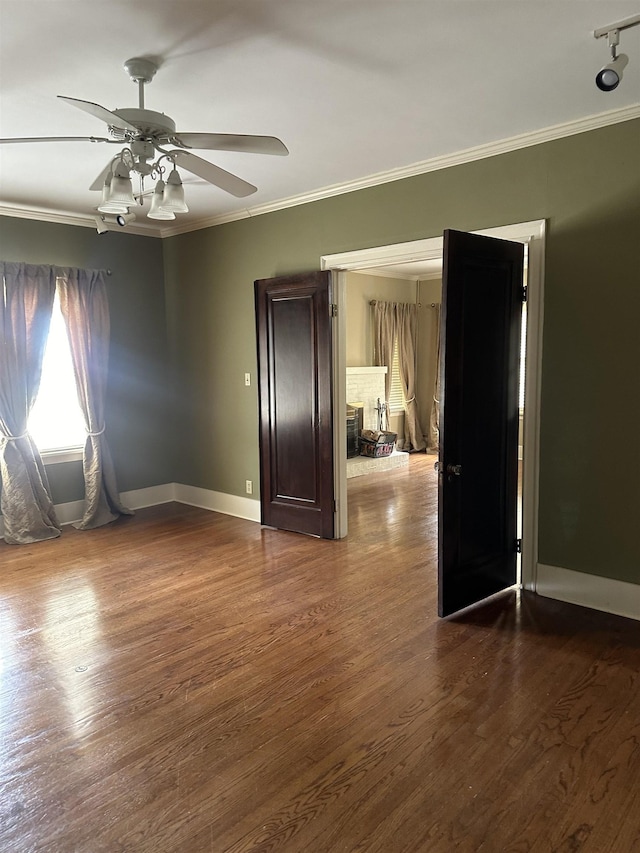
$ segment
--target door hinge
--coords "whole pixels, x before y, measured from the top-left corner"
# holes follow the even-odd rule
[[[515,543],[515,547],[516,553],[522,553],[522,539],[518,538]]]
[[[329,316],[332,317],[337,317],[338,315],[338,308],[337,304],[330,304],[329,307]]]
[[[337,512],[338,507],[337,502],[334,498],[333,503],[333,511],[334,513]]]
[[[528,300],[528,288],[527,286],[523,286],[521,292],[521,298],[523,303],[526,303]]]

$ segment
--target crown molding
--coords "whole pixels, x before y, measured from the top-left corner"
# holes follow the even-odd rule
[[[640,118],[640,103],[616,109],[463,150],[351,181],[335,185],[224,215],[220,215],[169,227],[162,230],[162,237],[167,237],[215,226],[321,200],[335,196],[463,164],[601,128]]]
[[[0,202],[0,215],[75,226],[96,229],[95,215],[79,215],[63,210],[47,209],[23,205],[5,205]],[[161,232],[158,228],[135,223],[124,228],[113,228],[103,233],[127,233],[141,236],[162,237]]]
[[[388,183],[506,153],[640,118],[640,103],[612,110],[474,147],[344,183],[332,185],[309,192],[226,214],[216,215],[166,227],[152,227],[134,224],[126,227],[126,233],[165,238],[245,219]],[[0,215],[5,215],[96,228],[93,216],[81,216],[62,211],[16,206],[5,206],[0,203]]]

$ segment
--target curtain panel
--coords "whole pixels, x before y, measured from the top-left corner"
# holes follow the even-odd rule
[[[105,434],[105,406],[109,350],[110,322],[106,286],[103,271],[68,269],[60,272],[57,283],[61,309],[66,325],[69,338],[79,403],[84,416],[87,437],[83,453],[83,472],[85,484],[85,510],[81,522],[75,525],[78,529],[92,529],[109,523],[122,515],[133,515],[132,511],[122,505],[117,489],[114,466]]]
[[[396,321],[394,307],[394,303],[376,301],[374,307],[374,364],[381,366],[387,366],[388,370],[385,376],[385,396],[386,410],[388,414],[392,378],[391,374],[396,330]]]
[[[410,452],[424,450],[426,446],[419,418],[416,396],[416,350],[417,328],[417,306],[412,304],[397,303],[396,308],[396,334],[398,346],[398,367],[405,400],[405,406],[404,449]]]
[[[105,435],[105,411],[110,328],[104,272],[0,261],[0,471],[1,483],[0,510],[3,516],[5,541],[10,544],[26,544],[57,537],[60,533],[44,465],[39,452],[28,432],[28,418],[38,393],[55,295],[57,290],[68,334],[79,401],[84,417],[87,437],[83,453],[83,470],[85,485],[85,511],[78,529],[91,529],[133,513],[121,504],[117,489],[114,466]]]
[[[388,368],[385,380],[385,395],[388,412],[391,384],[394,347],[397,340],[398,350],[398,366],[405,399],[405,424],[403,449],[410,451],[424,450],[426,445],[420,424],[416,399],[416,376],[415,363],[417,324],[417,305],[408,303],[395,303],[376,301],[374,305],[374,363]]]
[[[0,475],[2,483],[0,506],[4,522],[4,539],[9,544],[27,544],[58,537],[60,530],[50,493],[46,472],[39,452],[27,430],[28,418],[39,389],[43,359],[50,323],[56,284],[55,271],[50,267],[18,263],[0,262],[0,423]]]

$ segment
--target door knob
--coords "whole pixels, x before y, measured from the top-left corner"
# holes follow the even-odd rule
[[[446,469],[447,474],[457,476],[461,476],[462,466],[459,464],[447,464]]]

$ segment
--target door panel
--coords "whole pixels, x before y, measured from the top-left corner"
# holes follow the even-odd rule
[[[518,384],[524,248],[521,244],[453,231],[445,231],[444,242],[439,490],[439,615],[445,616],[516,583],[517,493],[518,471]]]
[[[264,525],[330,538],[334,537],[334,510],[333,445],[331,364],[331,282],[329,271],[295,276],[255,281],[259,376],[261,501],[261,520]]]

